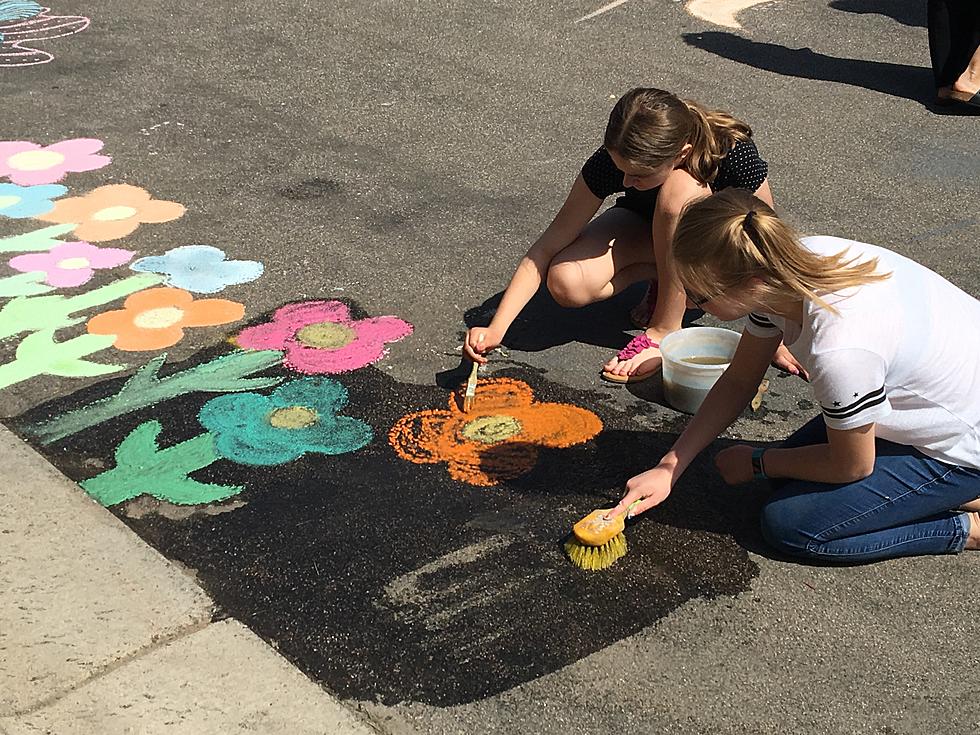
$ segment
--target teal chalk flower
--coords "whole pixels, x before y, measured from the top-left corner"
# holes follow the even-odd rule
[[[22,186],[10,183],[0,183],[0,215],[18,219],[32,217],[50,212],[54,207],[53,199],[63,196],[68,191],[66,186],[55,184],[49,184],[30,186]]]
[[[294,380],[283,385],[267,396],[255,393],[242,393],[222,395],[207,402],[199,413],[199,421],[214,437],[216,450],[220,456],[244,465],[266,466],[284,464],[307,453],[340,454],[356,451],[371,441],[373,434],[370,426],[362,421],[336,413],[348,403],[347,390],[337,381],[317,377]]]
[[[134,262],[130,267],[133,271],[159,273],[167,276],[167,283],[172,286],[196,293],[216,293],[229,286],[249,282],[258,278],[263,272],[263,265],[257,261],[239,260],[226,261],[226,254],[218,248],[204,245],[188,245],[171,249],[163,255],[144,257]]]

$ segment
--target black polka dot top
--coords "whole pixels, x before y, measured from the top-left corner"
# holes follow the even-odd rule
[[[585,163],[581,172],[585,182],[593,194],[602,199],[618,192],[625,192],[615,204],[629,209],[647,218],[652,219],[660,187],[644,191],[624,187],[624,174],[615,165],[604,147],[600,147]],[[716,176],[709,185],[713,193],[732,186],[755,192],[768,177],[768,163],[761,158],[754,142],[750,139],[738,142],[720,162]]]

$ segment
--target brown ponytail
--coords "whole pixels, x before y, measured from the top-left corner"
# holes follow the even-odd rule
[[[668,92],[652,88],[635,88],[626,93],[617,103],[610,114],[604,137],[604,146],[639,168],[655,169],[675,159],[688,142],[693,147],[681,166],[702,184],[707,185],[717,176],[719,163],[737,142],[750,139],[752,132],[749,126],[724,112],[706,109],[696,102],[680,99]]]

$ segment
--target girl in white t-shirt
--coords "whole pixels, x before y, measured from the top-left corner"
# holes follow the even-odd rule
[[[731,424],[749,402],[782,339],[804,367],[822,412],[777,448],[736,445],[717,454],[717,469],[729,485],[765,478],[778,479],[762,513],[762,533],[773,546],[791,555],[843,562],[860,562],[907,555],[949,553],[980,548],[980,313],[980,303],[926,267],[883,248],[832,237],[799,238],[764,202],[744,191],[731,188],[690,204],[678,224],[673,247],[676,270],[690,301],[723,321],[749,317],[733,361],[681,436],[657,466],[629,480],[625,497],[610,515],[622,514],[636,499],[635,515],[663,501],[693,458]]]

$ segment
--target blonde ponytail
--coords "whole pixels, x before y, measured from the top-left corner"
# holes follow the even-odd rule
[[[730,188],[691,203],[682,215],[675,232],[672,253],[678,276],[687,289],[710,298],[735,289],[754,277],[760,280],[762,289],[770,295],[781,297],[792,296],[811,301],[832,312],[838,312],[820,296],[889,278],[890,274],[877,272],[877,259],[861,261],[846,260],[843,253],[830,256],[815,254],[802,245],[796,232],[775,214],[769,206],[745,190]]]

